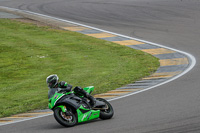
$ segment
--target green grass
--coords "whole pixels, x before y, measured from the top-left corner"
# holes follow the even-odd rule
[[[49,27],[38,27],[34,25],[22,23],[5,19],[0,19],[0,96],[0,117],[8,116],[14,114],[36,109],[42,109],[47,108],[48,101],[47,96],[48,89],[46,85],[46,77],[51,74],[57,74],[61,80],[65,81],[74,86],[79,86],[83,87],[92,85],[95,86],[95,90],[93,94],[102,93],[122,86],[140,79],[150,74],[156,70],[159,65],[158,59],[155,58],[148,54],[123,46],[102,40],[83,35],[78,33],[52,29]]]

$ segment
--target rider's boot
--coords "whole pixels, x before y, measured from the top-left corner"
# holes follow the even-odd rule
[[[80,87],[75,87],[74,90],[75,92],[80,94],[85,95],[83,96],[87,98],[91,101],[89,102],[91,107],[92,109],[95,105],[96,101],[96,99],[87,92]]]
[[[96,100],[93,96],[89,95],[88,98],[90,100],[89,104],[90,102],[91,108],[95,107],[96,101]]]

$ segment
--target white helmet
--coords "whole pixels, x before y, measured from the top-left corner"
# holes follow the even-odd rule
[[[56,74],[52,74],[54,75],[51,75],[46,78],[46,82],[49,88],[51,88],[55,87],[58,83],[59,78]]]

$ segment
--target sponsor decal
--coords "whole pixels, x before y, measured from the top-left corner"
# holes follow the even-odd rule
[[[58,95],[57,95],[53,98],[56,99],[58,98]]]
[[[88,119],[89,119],[92,113],[93,112],[90,112],[87,118]]]
[[[82,117],[82,122],[84,119],[85,117],[86,119],[87,115],[88,114],[84,114],[83,119]]]

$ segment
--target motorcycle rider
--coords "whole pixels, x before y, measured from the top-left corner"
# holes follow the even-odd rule
[[[70,92],[72,89],[72,85],[68,84],[64,81],[59,82],[59,78],[56,74],[52,74],[54,75],[51,75],[46,78],[46,82],[49,88],[48,94],[48,98],[50,98],[54,95],[56,91]],[[91,107],[95,107],[94,106],[96,102],[95,98],[93,97],[88,93],[80,87],[79,88],[78,86],[74,88],[74,92],[77,94],[82,94],[82,95],[90,100],[89,102],[91,106]]]

